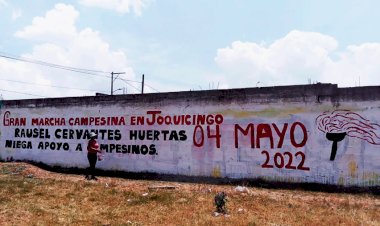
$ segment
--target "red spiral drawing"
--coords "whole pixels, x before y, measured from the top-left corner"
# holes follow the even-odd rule
[[[325,133],[328,140],[333,142],[331,151],[330,160],[334,162],[338,146],[338,142],[342,141],[346,136],[358,138],[368,142],[369,143],[375,145],[380,145],[380,125],[369,120],[358,114],[348,110],[336,110],[332,112],[325,112],[316,118],[316,124],[319,130]]]
[[[336,110],[330,113],[325,112],[316,118],[316,122],[319,130],[325,133],[346,133],[348,136],[358,138],[366,141],[371,144],[380,145],[380,125],[369,120],[358,114],[348,110]]]

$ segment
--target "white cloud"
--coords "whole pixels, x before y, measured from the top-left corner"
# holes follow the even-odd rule
[[[142,13],[142,9],[146,7],[150,4],[152,0],[80,0],[80,3],[86,6],[97,7],[103,8],[116,11],[120,13],[129,13],[132,9],[136,15],[141,15]]]
[[[102,39],[99,33],[90,28],[78,30],[75,25],[75,21],[80,16],[73,6],[61,4],[57,4],[52,10],[48,11],[44,17],[38,17],[33,19],[32,25],[26,27],[20,31],[16,32],[15,36],[31,41],[38,41],[31,52],[23,54],[22,57],[32,59],[73,67],[90,69],[104,71],[122,71],[126,72],[125,78],[134,79],[134,74],[133,70],[130,66],[125,53],[119,50],[111,50],[110,45]],[[61,86],[104,91],[109,93],[110,79],[104,76],[110,76],[110,74],[100,74],[100,76],[87,75],[23,62],[12,61],[0,58],[0,77],[7,80],[14,80],[32,83],[44,84],[48,86],[35,86],[7,81],[0,82],[0,89],[13,90],[50,97],[94,95],[95,91],[90,91],[67,89],[61,89],[49,86]],[[13,95],[10,93],[2,92],[5,99],[20,98],[27,98],[27,96]],[[126,85],[120,81],[115,83],[115,89]]]
[[[58,42],[64,41],[66,42],[74,38],[77,32],[76,31],[75,22],[79,15],[79,12],[75,10],[74,6],[62,4],[56,4],[53,10],[48,11],[44,17],[35,17],[33,20],[32,25],[26,26],[23,30],[15,32],[16,37],[22,38],[30,40],[39,41],[44,42],[45,41],[57,43]]]
[[[6,0],[0,0],[0,6],[3,5],[3,6],[7,6],[8,4]]]
[[[21,17],[22,15],[22,10],[18,9],[16,9],[12,11],[12,20],[15,20]]]
[[[292,31],[284,37],[268,45],[251,42],[234,41],[230,46],[224,48],[218,49],[215,61],[222,70],[225,77],[230,87],[239,87],[254,86],[258,83],[263,86],[302,84],[306,84],[309,80],[330,83],[335,83],[341,86],[352,86],[359,85],[359,76],[360,78],[360,85],[369,85],[380,84],[380,66],[377,62],[380,56],[380,43],[366,43],[359,45],[348,46],[343,51],[338,51],[338,42],[333,37],[318,33],[312,32]]]

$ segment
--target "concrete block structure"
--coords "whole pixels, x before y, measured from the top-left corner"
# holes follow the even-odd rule
[[[125,95],[20,100],[4,100],[0,109],[0,158],[4,160],[8,159],[34,161],[53,166],[87,168],[86,148],[89,132],[96,132],[105,159],[97,164],[100,169],[130,172],[147,172],[191,176],[201,176],[217,178],[243,178],[285,182],[300,182],[363,187],[380,186],[380,86],[366,87],[340,88],[333,84],[303,85],[237,89]]]

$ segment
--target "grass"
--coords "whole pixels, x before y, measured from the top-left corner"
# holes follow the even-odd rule
[[[0,163],[0,225],[311,225],[380,225],[380,197],[367,194],[352,194],[312,192],[289,190],[273,190],[257,188],[249,188],[249,193],[237,193],[232,186],[226,186],[149,181],[139,181],[115,178],[102,177],[99,181],[85,181],[81,175],[68,175],[46,172],[32,166],[22,163]],[[228,216],[214,216],[215,207],[213,203],[214,196],[219,191],[225,191],[228,195],[227,208],[229,212]],[[154,184],[177,186],[174,190],[159,189],[151,191],[147,188]],[[10,173],[13,168],[18,173]],[[22,165],[24,170],[20,170]]]

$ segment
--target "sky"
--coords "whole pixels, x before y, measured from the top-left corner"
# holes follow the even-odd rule
[[[111,72],[123,72],[114,76],[114,94],[130,94],[141,93],[142,75],[144,75],[144,93],[188,91],[307,84],[320,82],[337,84],[341,87],[368,86],[380,85],[380,29],[378,29],[380,1],[374,0],[207,0],[86,0],[71,1],[37,0],[30,1],[14,0],[0,0],[0,94],[3,99],[20,99],[79,96],[92,96],[95,92],[111,94]]]

